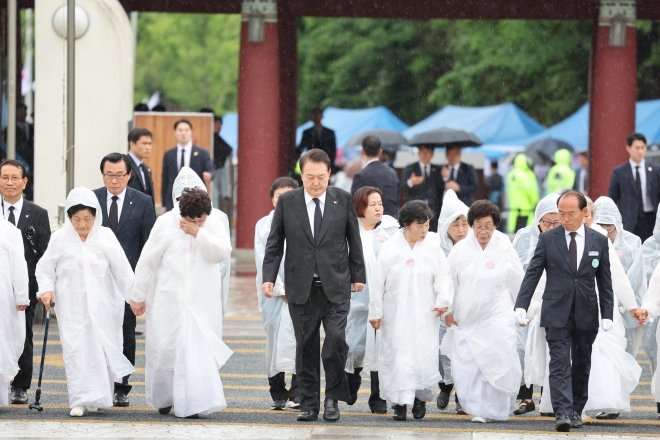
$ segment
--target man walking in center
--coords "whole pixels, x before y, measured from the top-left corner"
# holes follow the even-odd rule
[[[299,421],[317,421],[320,407],[320,326],[323,322],[325,334],[322,356],[326,379],[324,420],[336,422],[340,418],[338,400],[346,401],[349,397],[348,379],[344,370],[348,349],[345,333],[352,291],[362,291],[366,278],[358,221],[351,195],[340,189],[328,186],[331,169],[331,163],[327,153],[318,149],[311,149],[300,160],[303,188],[288,191],[280,196],[274,212],[263,263],[263,295],[272,299],[274,284],[284,255],[284,280],[296,341],[296,370],[301,396]]]

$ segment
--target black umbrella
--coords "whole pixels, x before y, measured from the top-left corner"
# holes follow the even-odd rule
[[[407,145],[408,143],[406,138],[396,131],[387,129],[372,129],[370,130],[362,131],[352,137],[347,143],[347,147],[360,146],[365,137],[370,136],[377,136],[381,142],[381,148],[386,152],[392,154],[396,152],[401,145]]]
[[[532,159],[534,163],[541,164],[548,163],[553,161],[555,152],[561,149],[567,149],[570,153],[574,151],[573,147],[566,142],[560,140],[549,138],[534,141],[525,148],[525,154]]]
[[[462,147],[468,147],[479,146],[483,144],[482,142],[475,134],[461,130],[452,129],[447,127],[442,127],[442,128],[420,133],[414,136],[407,144],[414,146],[425,145],[443,146],[450,145],[456,145]]]

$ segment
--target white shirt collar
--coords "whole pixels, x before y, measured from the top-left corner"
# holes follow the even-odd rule
[[[584,224],[580,224],[582,225],[574,232],[577,232],[577,235],[584,237],[585,235],[585,228]],[[573,231],[569,231],[565,230],[565,236],[567,236]]]
[[[420,161],[419,160],[420,167],[422,170],[426,170],[427,169],[426,167],[431,165],[431,163],[425,164]]]
[[[304,189],[305,204],[307,205],[314,202],[312,202],[312,201],[314,197],[313,197]],[[326,195],[327,191],[325,191],[322,195],[317,198],[321,201],[319,202],[324,205],[325,203]]]
[[[15,212],[19,212],[22,211],[23,201],[23,197],[20,197],[18,201],[16,203],[12,204],[8,203],[7,201],[3,199],[4,207],[5,211],[11,206],[15,207]]]
[[[632,168],[633,172],[634,172],[636,167],[639,166],[641,170],[645,168],[645,159],[641,159],[643,160],[639,163],[634,162],[632,159],[629,159],[629,162]]]
[[[142,163],[142,161],[136,157],[133,153],[129,151],[129,155],[135,162],[138,166],[139,167]]]
[[[190,141],[185,145],[183,145],[177,144],[177,148],[180,152],[181,149],[186,149],[186,151],[189,151],[192,146],[192,141]]]
[[[118,198],[118,202],[123,202],[126,193],[127,187],[125,187],[125,189],[118,195],[117,196]],[[109,191],[107,191],[107,200],[110,201],[114,195]]]

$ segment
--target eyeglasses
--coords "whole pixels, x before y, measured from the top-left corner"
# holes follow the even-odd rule
[[[7,175],[0,177],[0,180],[4,183],[8,183],[11,179],[11,182],[15,184],[22,180],[23,179],[17,176],[5,176]]]
[[[494,225],[487,225],[489,226],[479,227],[473,227],[473,230],[479,232],[490,232],[496,229]]]
[[[109,174],[103,174],[104,178],[111,181],[115,179],[118,181],[122,181],[128,174],[115,174],[117,175]]]
[[[544,226],[548,228],[552,226],[553,227],[558,227],[562,224],[561,223],[560,221],[553,222],[548,220],[541,220],[541,222]]]

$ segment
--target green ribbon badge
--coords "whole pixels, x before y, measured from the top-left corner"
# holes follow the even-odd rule
[[[599,260],[598,259],[594,259],[593,261],[592,259],[592,267],[594,268],[598,268],[599,264]]]

